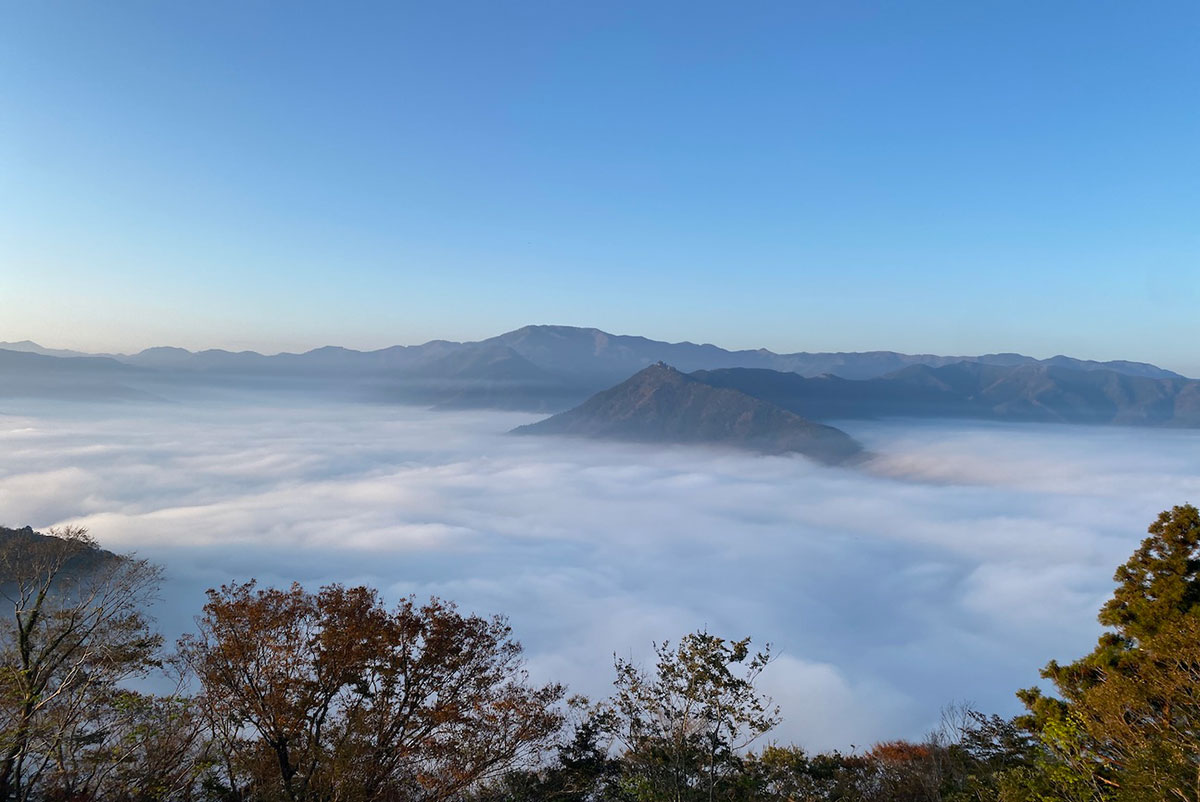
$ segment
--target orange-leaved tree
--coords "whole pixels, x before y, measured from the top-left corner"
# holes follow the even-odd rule
[[[218,756],[215,780],[233,798],[301,800],[305,799],[442,801],[530,759],[551,742],[561,725],[562,686],[530,684],[521,659],[522,650],[503,619],[462,614],[452,604],[435,599],[421,605],[409,597],[389,611],[373,589],[330,585],[313,594],[295,584],[289,589],[259,588],[252,582],[211,590],[196,634],[181,640],[181,653],[200,681]]]

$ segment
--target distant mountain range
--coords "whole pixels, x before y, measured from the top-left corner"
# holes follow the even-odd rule
[[[827,463],[841,463],[861,455],[861,446],[842,430],[808,421],[799,415],[735,389],[710,385],[660,363],[643,369],[619,385],[594,395],[580,406],[513,431],[518,434],[556,434],[640,442],[724,445],[770,453],[798,452]]]
[[[263,355],[252,351],[232,352],[218,349],[194,352],[179,348],[155,347],[133,354],[89,354],[44,348],[30,341],[0,344],[0,348],[60,357],[106,356],[131,365],[163,369],[237,373],[339,372],[356,373],[382,373],[427,368],[454,354],[510,352],[560,379],[590,382],[622,380],[642,368],[661,361],[687,372],[725,368],[761,368],[810,376],[831,374],[850,379],[876,378],[911,365],[941,366],[964,361],[1001,366],[1048,364],[1080,370],[1109,370],[1124,374],[1157,378],[1183,378],[1178,374],[1147,363],[1123,361],[1100,362],[1057,356],[1044,360],[1012,353],[965,356],[914,355],[889,351],[777,354],[765,349],[730,351],[711,344],[668,343],[637,336],[614,335],[592,328],[534,325],[476,342],[431,341],[421,345],[391,347],[368,352],[329,346],[298,354]],[[512,375],[503,371],[492,378],[527,379],[528,368],[521,364]]]
[[[969,356],[912,355],[893,352],[777,354],[763,349],[732,351],[708,344],[670,343],[567,326],[529,326],[481,341],[464,343],[436,340],[420,345],[361,351],[330,346],[294,355],[155,347],[130,355],[92,355],[42,348],[33,342],[0,343],[0,395],[110,400],[176,398],[198,385],[315,390],[386,402],[412,403],[444,408],[482,407],[553,412],[566,409],[656,363],[664,362],[685,373],[706,372],[697,378],[708,384],[737,390],[808,418],[827,419],[859,416],[944,414],[1025,419],[1189,425],[1194,384],[1180,375],[1144,362],[1097,362],[1058,356],[1043,360],[1017,354]]]
[[[1078,370],[1047,362],[1004,366],[965,361],[942,366],[914,365],[878,378],[856,380],[827,375],[813,378],[774,370],[737,368],[683,373],[660,363],[566,411],[513,431],[518,434],[556,434],[650,443],[662,442],[725,445],[772,453],[799,452],[833,464],[860,457],[862,449],[844,431],[812,421],[881,417],[964,418],[1036,422],[1200,427],[1200,381],[1125,375],[1111,370]]]
[[[149,378],[146,371],[110,358],[86,356],[58,357],[29,352],[0,350],[0,397],[29,397],[64,400],[123,401],[137,400],[141,401],[162,400],[152,393],[134,386],[128,380],[136,381]]]
[[[1109,370],[1078,370],[1054,364],[1024,364],[1007,367],[966,361],[938,367],[915,365],[876,379],[848,380],[830,375],[814,378],[767,370],[729,369],[695,372],[693,378],[715,387],[735,389],[800,414],[820,420],[891,417],[975,418],[997,420],[1192,427],[1200,426],[1200,381],[1180,378],[1154,378],[1124,374]]]

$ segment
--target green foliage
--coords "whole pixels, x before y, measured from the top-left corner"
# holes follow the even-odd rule
[[[1114,578],[1118,585],[1111,598],[1102,608],[1099,617],[1101,623],[1114,629],[1128,642],[1135,643],[1155,636],[1182,616],[1200,615],[1200,512],[1193,505],[1182,505],[1161,513],[1148,530],[1149,535],[1130,559],[1117,569]]]
[[[1170,798],[1182,802],[1200,802],[1200,514],[1194,506],[1182,505],[1160,514],[1137,550],[1115,573],[1116,590],[1100,611],[1099,622],[1112,629],[1101,636],[1092,652],[1069,664],[1049,663],[1041,674],[1053,682],[1059,698],[1049,697],[1034,687],[1018,694],[1030,712],[1020,722],[1038,737],[1052,759],[1043,769],[1043,777],[1053,789],[1051,799],[1144,801]]]
[[[624,794],[636,800],[671,800],[714,799],[737,773],[741,762],[739,752],[779,723],[778,708],[757,691],[753,683],[770,662],[770,647],[752,654],[749,638],[731,642],[703,631],[687,635],[673,648],[667,641],[656,646],[656,665],[650,674],[629,662],[616,659],[615,696],[594,713],[625,747],[625,768],[621,788]]]

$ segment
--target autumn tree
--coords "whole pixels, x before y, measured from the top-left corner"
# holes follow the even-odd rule
[[[0,802],[59,798],[86,799],[114,791],[110,781],[118,770],[129,768],[135,757],[118,748],[124,732],[112,719],[125,682],[155,668],[161,639],[152,629],[146,610],[158,587],[161,570],[146,561],[102,551],[82,528],[67,528],[42,536],[28,529],[0,531],[0,595],[5,613],[0,628]]]
[[[564,693],[559,685],[531,686],[521,663],[521,650],[504,619],[461,615],[452,604],[435,599],[420,606],[410,597],[388,611],[373,590],[330,585],[313,594],[294,584],[290,589],[258,589],[253,582],[210,591],[196,634],[181,641],[181,651],[203,688],[203,702],[218,746],[219,772],[227,794],[234,798],[302,800],[404,800],[410,802],[446,800],[535,756],[548,745],[562,722],[556,706]]]

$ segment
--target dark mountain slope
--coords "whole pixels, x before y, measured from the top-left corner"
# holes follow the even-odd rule
[[[517,428],[514,432],[522,434],[561,434],[641,442],[699,443],[732,446],[770,453],[797,452],[827,462],[842,462],[861,454],[861,447],[842,431],[808,421],[793,413],[733,389],[712,387],[661,363],[644,369],[621,384],[593,396],[581,405],[537,423]]]
[[[537,366],[507,346],[491,342],[466,346],[407,372],[402,383],[395,385],[397,391],[442,409],[487,408],[532,410],[561,409],[587,397],[588,391],[560,375]]]
[[[28,352],[0,350],[0,398],[40,398],[62,400],[95,401],[160,400],[157,396],[130,386],[126,382],[145,377],[145,371],[110,358],[100,357],[57,357]]]
[[[63,577],[76,577],[123,559],[120,555],[101,549],[90,541],[73,548],[64,549],[64,542],[59,538],[37,532],[28,526],[21,529],[16,529],[0,526],[0,587],[6,587],[13,579],[10,572],[29,561],[59,553],[68,555],[63,564]]]
[[[68,349],[60,349],[46,348],[30,340],[24,340],[17,342],[0,342],[0,349],[12,351],[33,353],[45,356],[65,357],[108,356],[107,354],[89,354]]]
[[[509,347],[494,343],[466,346],[408,370],[407,375],[421,378],[518,382],[559,382],[558,376],[533,363]]]
[[[0,370],[9,371],[17,371],[29,375],[87,375],[124,376],[137,375],[141,373],[137,368],[111,358],[95,356],[77,356],[67,357],[43,355],[31,352],[6,350],[0,348]]]
[[[1200,426],[1200,381],[1132,376],[1105,370],[1077,370],[1044,363],[1020,364],[1010,367],[967,362],[937,367],[915,365],[881,378],[855,381],[829,376],[810,379],[793,374],[759,370],[734,369],[696,372],[693,377],[712,386],[739,390],[815,420],[872,417],[966,417],[1005,420],[1102,424]]]
[[[639,336],[615,335],[593,328],[536,325],[526,327],[500,335],[486,342],[502,343],[539,365],[569,375],[612,380],[628,377],[631,373],[661,361],[669,361],[686,371],[714,365],[730,363],[730,352],[713,345],[699,345],[688,342],[666,343]]]

